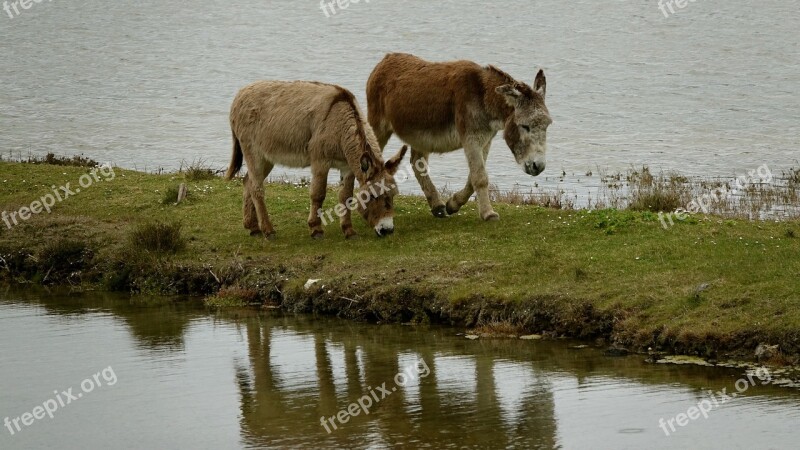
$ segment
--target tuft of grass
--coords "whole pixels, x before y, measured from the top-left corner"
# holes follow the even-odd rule
[[[193,182],[210,180],[216,178],[216,171],[212,168],[203,159],[199,159],[193,161],[184,168],[182,163],[179,172],[184,173],[185,180]]]
[[[182,225],[180,222],[170,223],[157,221],[142,223],[136,226],[131,233],[130,238],[130,242],[133,247],[142,249],[158,253],[176,253],[184,249],[186,242],[182,235]]]
[[[217,294],[206,298],[204,302],[206,306],[218,308],[243,307],[259,303],[259,295],[257,291],[252,289],[234,286],[220,289]]]
[[[519,189],[515,188],[509,191],[502,191],[495,185],[490,185],[489,192],[491,201],[513,205],[537,206],[546,208],[564,210],[574,210],[575,206],[573,200],[567,196],[563,190],[553,191],[540,191],[536,192],[532,190],[526,193],[521,192]]]
[[[783,177],[787,180],[788,184],[796,186],[800,185],[800,168],[790,168],[789,170],[783,173]]]
[[[162,197],[161,202],[163,204],[176,204],[179,192],[179,186],[172,185],[165,190]]]
[[[523,334],[523,330],[519,327],[507,321],[492,321],[476,328],[474,332],[482,336],[489,337],[516,337]]]
[[[641,171],[633,171],[627,176],[630,184],[630,195],[628,209],[635,211],[642,211],[661,212],[674,211],[678,208],[685,206],[690,200],[690,192],[686,185],[686,179],[675,175],[669,176],[662,174],[655,176],[651,173],[648,167],[643,167]]]
[[[47,153],[44,157],[30,156],[25,160],[21,161],[30,164],[43,164],[59,166],[84,167],[92,168],[99,166],[98,162],[82,155],[75,155],[70,157],[62,156],[58,156],[53,153]]]
[[[40,283],[59,282],[68,280],[75,275],[79,275],[81,271],[90,266],[94,257],[94,253],[85,242],[69,238],[61,238],[46,244],[38,253],[38,260]]]

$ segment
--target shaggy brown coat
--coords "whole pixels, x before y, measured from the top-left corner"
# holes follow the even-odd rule
[[[366,200],[357,209],[379,236],[393,233],[393,198],[397,191],[393,177],[405,152],[405,147],[396,155],[385,163],[372,130],[364,120],[355,98],[351,92],[339,86],[315,82],[259,81],[240,89],[231,106],[230,121],[233,138],[233,152],[226,178],[230,179],[238,172],[244,160],[248,167],[248,173],[244,178],[244,226],[254,234],[262,234],[270,239],[274,234],[274,228],[266,209],[263,192],[265,179],[276,164],[298,168],[311,167],[311,206],[308,221],[312,237],[323,237],[323,203],[326,195],[328,171],[332,168],[340,170],[344,182],[338,198],[344,206],[353,196],[355,178],[360,182],[360,192]],[[339,217],[343,232],[347,238],[355,236],[350,217],[350,207]],[[375,190],[376,184],[386,189]]]
[[[437,63],[428,62],[410,54],[390,53],[374,69],[367,83],[368,119],[382,148],[393,133],[412,147],[411,157],[416,177],[435,216],[440,217],[457,212],[476,191],[480,216],[487,221],[499,218],[490,205],[488,190],[489,181],[485,166],[491,141],[499,130],[504,130],[504,137],[516,160],[528,174],[535,176],[545,169],[546,131],[551,121],[545,102],[546,80],[543,70],[537,73],[533,87],[516,80],[506,73],[492,66],[483,67],[469,61]],[[466,186],[444,203],[426,171],[428,154],[449,152],[464,148],[470,171]]]

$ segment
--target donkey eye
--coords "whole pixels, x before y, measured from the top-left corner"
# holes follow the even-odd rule
[[[527,125],[520,125],[521,128],[526,132],[530,132],[530,127]]]

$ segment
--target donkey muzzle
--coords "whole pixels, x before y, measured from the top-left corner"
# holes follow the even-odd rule
[[[382,219],[375,227],[376,234],[380,237],[384,237],[393,234],[394,230],[393,220],[390,216]]]
[[[538,163],[534,161],[530,161],[524,164],[524,172],[532,176],[536,176],[543,172],[545,168],[545,163],[543,162]]]

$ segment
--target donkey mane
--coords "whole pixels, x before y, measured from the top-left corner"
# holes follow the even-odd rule
[[[346,103],[352,111],[356,124],[356,133],[361,142],[364,152],[371,150],[369,145],[368,140],[362,119],[360,115],[355,96],[349,91],[339,86],[335,86],[338,92],[336,96],[333,99],[325,117],[326,120],[334,107],[339,103]]]

